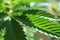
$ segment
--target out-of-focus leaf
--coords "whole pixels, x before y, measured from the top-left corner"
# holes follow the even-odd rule
[[[0,3],[2,3],[2,0],[0,0]]]
[[[3,0],[0,0],[0,12],[4,12],[4,9]]]
[[[21,0],[12,0],[11,4],[14,4],[15,5],[21,2]]]
[[[27,0],[29,1],[25,0],[22,0],[22,2],[45,2],[47,0]]]
[[[23,14],[22,11],[18,11],[14,12],[11,14],[9,15],[12,16],[21,16]]]
[[[6,33],[6,28],[4,26],[4,28],[0,30],[0,40],[4,40],[4,37]]]

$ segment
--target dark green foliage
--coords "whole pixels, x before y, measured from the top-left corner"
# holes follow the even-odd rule
[[[60,36],[60,22],[58,23],[57,20],[55,21],[53,19],[54,19],[54,16],[49,13],[43,10],[38,10],[38,9],[28,9],[28,10],[25,9],[30,8],[30,5],[29,4],[30,2],[44,2],[44,0],[29,0],[27,1],[27,0],[13,0],[13,1],[10,0],[7,1],[7,0],[4,1],[4,0],[3,1],[2,0],[0,1],[0,29],[6,28],[5,32],[6,31],[2,38],[3,38],[3,40],[26,40],[25,36],[26,37],[26,35],[24,34],[23,28],[21,28],[25,26],[26,27],[26,26],[29,26],[29,27],[35,27],[41,30],[43,30],[45,32],[49,33],[49,34],[52,34],[55,35],[59,37]],[[8,2],[10,2],[8,3]],[[25,8],[25,7],[27,7]],[[21,8],[23,8],[21,9]],[[29,3],[28,3],[29,2]],[[28,3],[28,4],[27,3]],[[51,19],[52,18],[52,19]],[[2,35],[2,34],[1,35]]]

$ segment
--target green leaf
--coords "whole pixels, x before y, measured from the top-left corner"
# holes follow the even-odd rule
[[[12,23],[14,27],[15,32],[17,39],[18,40],[26,40],[25,35],[23,31],[23,27],[22,29],[23,25],[21,25],[18,21],[17,23],[16,19],[12,19]],[[20,20],[19,19],[19,21],[20,21]]]
[[[22,28],[22,25],[18,24],[20,23],[17,23],[15,19],[9,19],[12,17],[7,18],[6,16],[3,21],[3,19],[0,20],[0,29],[4,28],[5,27],[6,27],[6,31],[8,31],[4,34],[7,34],[2,38],[0,39],[2,40],[4,38],[6,40],[26,40],[25,35]]]
[[[42,12],[40,14],[35,14],[34,16],[33,14],[26,14],[27,19],[28,18],[28,21],[31,21],[32,24],[34,24],[34,26],[45,31],[44,31],[54,35],[60,36],[60,26],[59,23],[53,18],[52,17],[49,17],[50,15],[49,15],[45,13],[44,15]],[[47,16],[45,16],[46,14]],[[52,16],[52,15],[51,16]]]
[[[14,29],[12,25],[11,21],[7,20],[4,24],[5,28],[6,26],[6,31],[7,31],[5,36],[5,40],[17,40],[15,34]]]
[[[4,23],[4,27],[5,26],[7,31],[5,36],[5,40],[25,40],[25,37],[23,33],[24,33],[22,30],[21,26],[13,19],[11,20],[13,21],[8,20]]]

